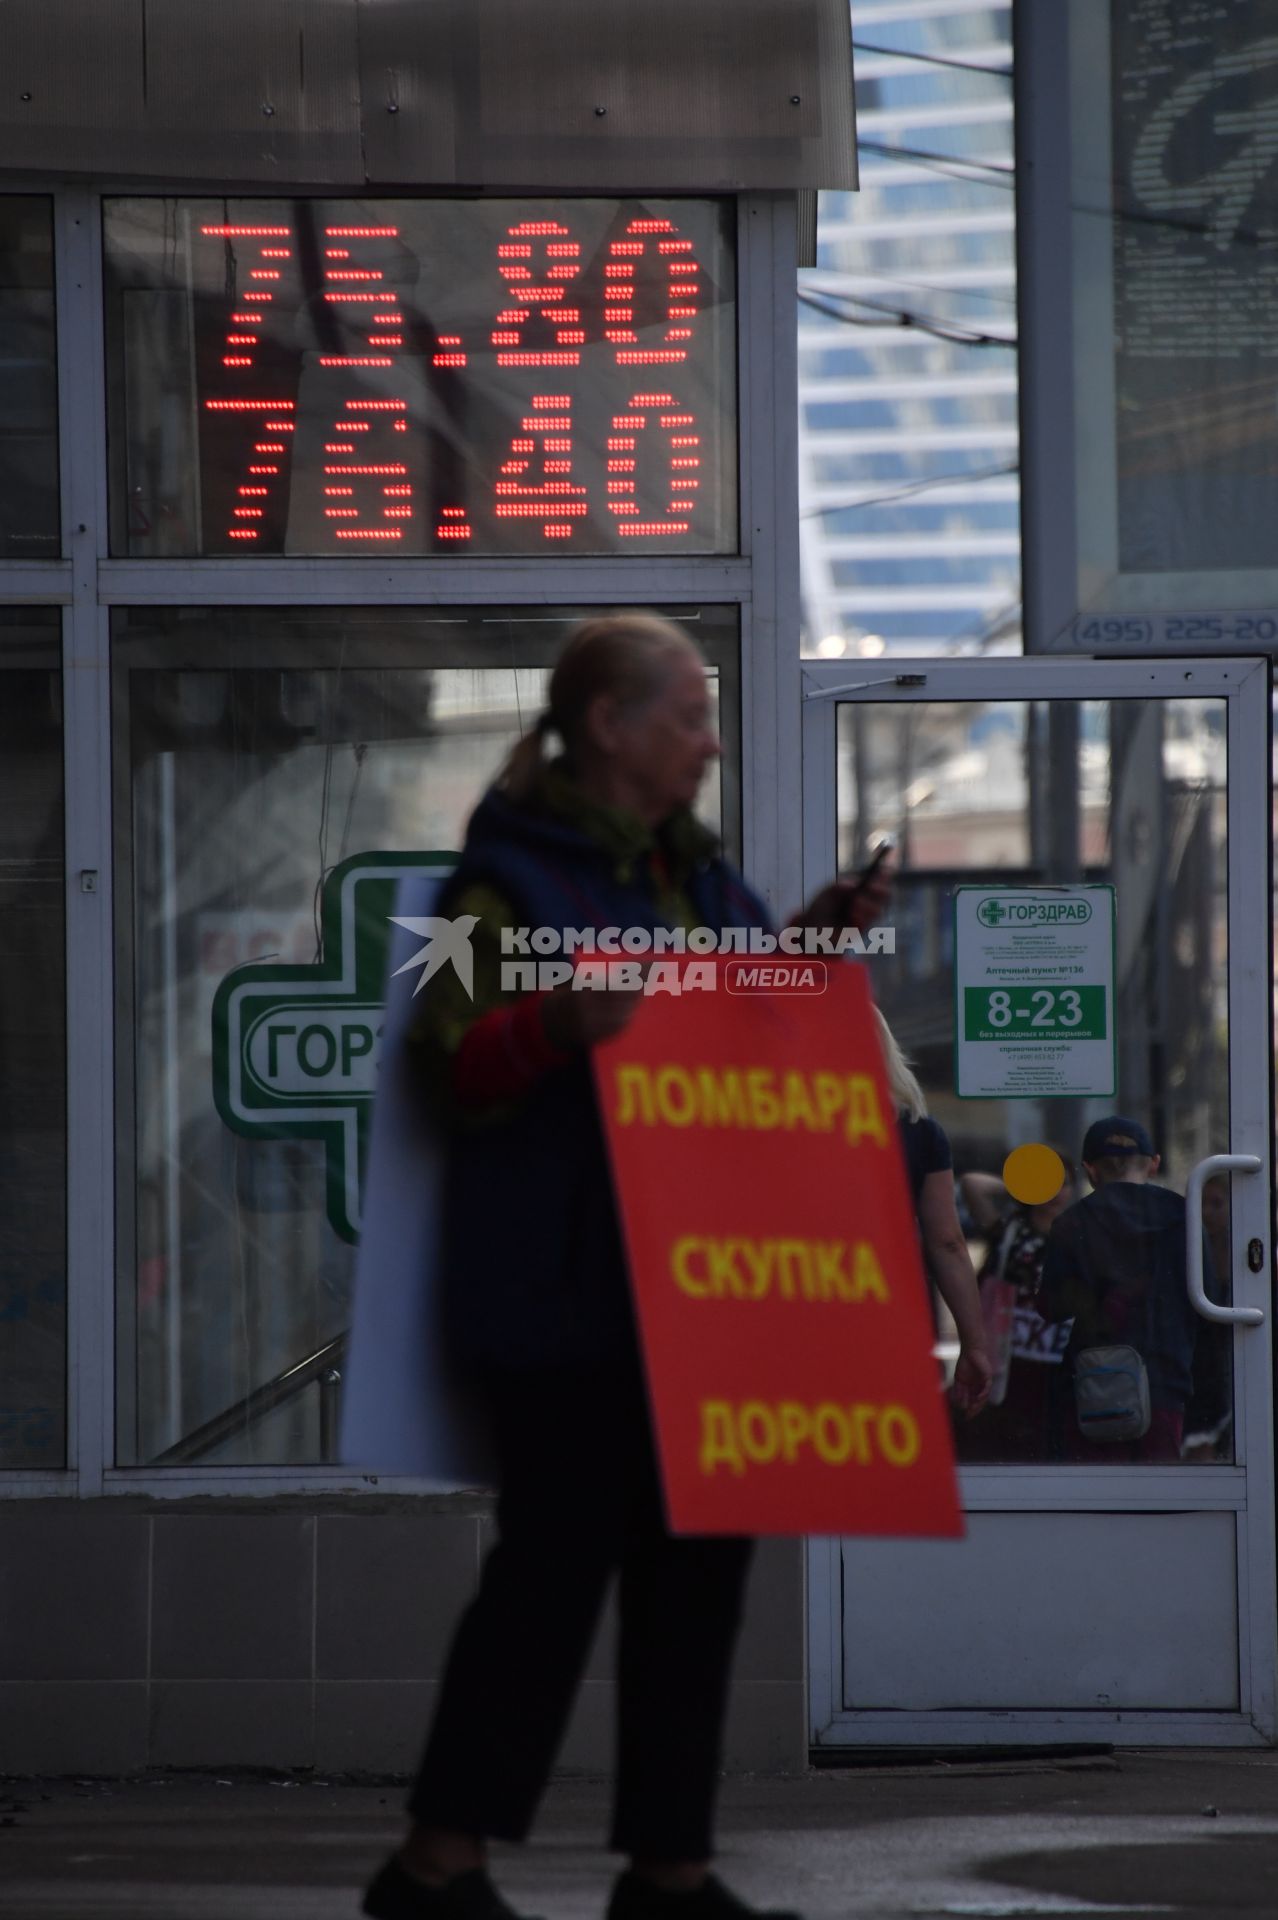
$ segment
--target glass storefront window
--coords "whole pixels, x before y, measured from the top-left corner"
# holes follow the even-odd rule
[[[1034,73],[1048,46],[1036,36],[1065,29],[1048,56],[1069,118],[1049,169],[1032,164],[1021,175],[1028,227],[1052,233],[1066,221],[1069,296],[1044,323],[1041,384],[1027,393],[1027,449],[1045,449],[1040,488],[1068,487],[1074,511],[1047,517],[1040,537],[1058,553],[1038,555],[1035,572],[1054,578],[1057,564],[1073,572],[1073,604],[1040,611],[1037,650],[1265,651],[1278,641],[1278,578],[1271,533],[1278,502],[1278,478],[1272,457],[1271,381],[1278,352],[1278,265],[1273,252],[1270,10],[1255,0],[1203,12],[1171,0],[1074,0],[1066,9],[1035,8],[1022,53]],[[1066,445],[1053,415],[1066,389],[1074,423]]]
[[[56,611],[0,610],[0,1224],[0,1469],[56,1469],[65,1465],[66,1345],[66,1022],[64,948],[64,833],[60,618]]]
[[[732,202],[696,200],[263,200],[131,198],[104,203],[113,552],[130,556],[726,552],[737,550],[735,288]]]
[[[0,199],[0,559],[55,558],[60,551],[57,378],[56,367],[52,203],[43,197],[2,195]]]
[[[1113,218],[1111,248],[1118,568],[1122,574],[1261,572],[1274,566],[1271,532],[1278,495],[1270,450],[1268,390],[1278,346],[1274,299],[1278,284],[1266,185],[1273,80],[1258,54],[1263,12],[1249,4],[1190,21],[1171,0],[1143,0],[1141,5],[1111,8]],[[1248,163],[1223,164],[1216,116],[1226,116]],[[1206,589],[1205,606],[1229,605]]]
[[[221,1119],[215,1095],[214,996],[235,969],[265,963],[303,972],[322,960],[321,898],[325,877],[357,856],[455,850],[470,812],[514,741],[541,707],[546,676],[564,634],[587,609],[143,609],[115,615],[113,648],[117,858],[119,1165],[118,1460],[122,1463],[303,1463],[323,1460],[329,1441],[327,1387],[348,1321],[354,1250],[334,1227],[324,1144],[316,1138],[236,1133]],[[704,816],[734,850],[739,840],[739,683],[736,609],[668,608],[698,638],[714,678],[726,756],[704,796]],[[268,1409],[261,1394],[290,1369],[324,1354],[299,1388]]]
[[[996,1404],[955,1430],[961,1459],[988,1464],[1078,1460],[1064,1320],[1045,1322],[1035,1308],[1054,1225],[1062,1209],[1092,1192],[1080,1153],[1089,1123],[1116,1112],[1140,1122],[1162,1160],[1149,1179],[1178,1197],[1194,1164],[1229,1140],[1226,749],[1224,701],[1188,697],[1172,700],[949,702],[843,705],[838,714],[838,813],[841,867],[856,870],[885,833],[896,838],[895,959],[875,969],[876,996],[953,1151],[961,1205],[989,1319],[1010,1259],[1015,1293],[1000,1296],[1011,1317],[988,1331],[1003,1366]],[[1058,887],[1082,882],[1113,886],[1119,907],[1114,950],[1114,1094],[1095,1097],[959,1097],[955,1060],[955,887]],[[1149,1309],[1128,1305],[1132,1342],[1150,1341],[1156,1407],[1179,1402],[1184,1462],[1232,1460],[1231,1334],[1189,1313],[1182,1268],[1165,1248],[1183,1246],[1183,1207],[1151,1201],[1174,1222],[1166,1243],[1141,1240],[1113,1258],[1135,1290],[1147,1259]],[[1065,1189],[1040,1208],[1017,1208],[1000,1176],[1009,1150],[1031,1142],[1055,1146],[1072,1171]],[[1225,1303],[1230,1282],[1228,1192],[1219,1179],[1204,1194],[1204,1271],[1209,1294]],[[1097,1466],[1131,1462],[1120,1447],[1093,1446],[1081,1456]],[[1079,1295],[1090,1299],[1110,1278],[1084,1274]]]

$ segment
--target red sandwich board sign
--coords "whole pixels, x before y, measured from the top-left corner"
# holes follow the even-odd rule
[[[595,1050],[596,1075],[628,1253],[671,1524],[678,1533],[954,1536],[963,1533],[948,1415],[932,1350],[934,1338],[913,1213],[865,975],[853,965],[829,965],[827,990],[817,995],[734,992],[732,962],[716,969],[715,989],[647,996],[626,1031]]]

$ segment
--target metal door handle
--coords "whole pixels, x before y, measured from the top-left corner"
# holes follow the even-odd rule
[[[1254,1174],[1261,1172],[1264,1163],[1255,1155],[1217,1154],[1205,1158],[1192,1169],[1186,1188],[1187,1282],[1190,1302],[1202,1317],[1218,1323],[1257,1326],[1265,1323],[1264,1309],[1223,1307],[1211,1302],[1205,1294],[1203,1268],[1202,1192],[1207,1180],[1217,1174],[1235,1172]]]

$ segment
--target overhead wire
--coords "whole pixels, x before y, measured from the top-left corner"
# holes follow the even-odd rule
[[[990,334],[932,315],[924,315],[857,296],[802,286],[798,296],[803,303],[833,319],[849,324],[866,326],[875,324],[841,309],[851,305],[887,315],[902,329],[915,329],[952,344],[982,348],[1015,346],[1015,340]],[[1014,185],[1014,169],[1009,166],[929,153],[923,150],[858,138],[859,149],[886,157],[898,157],[926,165],[931,164],[952,175],[954,166],[1000,176],[998,184]],[[962,66],[968,71],[978,70],[959,62],[952,62],[937,56],[903,54],[935,65]],[[895,54],[896,50],[853,41],[863,51],[882,54]],[[820,295],[837,306],[821,303]],[[973,184],[985,184],[979,179]]]
[[[957,155],[951,156],[888,142],[876,141],[858,134],[857,149],[890,159],[900,158],[950,174],[957,168],[968,169],[979,174],[993,176],[988,182],[978,181],[972,184],[996,184],[1013,191],[1015,184],[1015,170],[1013,165],[980,160],[966,160]]]
[[[950,638],[950,642],[971,641],[973,651],[981,651],[992,642],[1019,627],[1023,618],[1023,603],[1020,595],[1006,603],[993,614],[979,618],[958,629]]]
[[[805,519],[862,508],[889,504],[938,487],[959,483],[971,483],[1018,473],[1020,469],[1019,460],[981,469],[956,470],[923,478],[881,495],[829,502],[802,510],[798,518]]]
[[[881,281],[891,285],[948,297],[989,300],[1014,307],[1017,303],[1015,295],[1001,293],[986,288],[954,286],[946,287],[930,282],[921,282],[878,270],[858,266],[854,271],[843,276],[837,268],[807,269],[836,278]],[[802,284],[810,291],[825,294],[834,299],[855,298],[836,288],[815,287],[809,280]]]
[[[898,58],[959,71],[1011,79],[1012,67],[995,67],[914,51],[886,47],[854,39],[852,43],[854,51],[892,58]]]
[[[832,295],[800,287],[796,296],[800,303],[837,321],[857,326],[883,328],[883,319],[845,311],[846,306],[865,308],[868,314],[885,316],[901,329],[912,329],[954,345],[982,348],[1015,349],[1016,336],[1001,336],[966,327],[960,322],[945,320],[851,295]]]

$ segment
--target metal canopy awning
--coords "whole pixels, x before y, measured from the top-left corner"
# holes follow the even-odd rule
[[[849,189],[857,184],[849,0],[5,0],[0,10],[0,167],[5,174],[109,177],[121,181],[292,187],[628,192]]]

